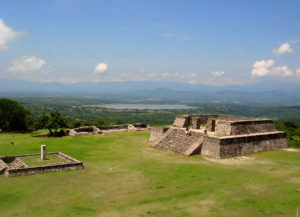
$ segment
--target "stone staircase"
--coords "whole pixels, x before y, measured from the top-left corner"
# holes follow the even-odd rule
[[[18,158],[15,159],[15,160],[8,164],[8,168],[11,169],[13,169],[26,168],[27,166],[25,163]]]
[[[3,174],[5,171],[7,167],[6,163],[0,159],[0,174]]]
[[[187,136],[184,129],[182,129],[170,128],[166,133],[151,145],[153,147],[158,149],[167,150],[182,154],[188,156],[189,156],[193,154],[200,153],[203,141],[203,137],[201,133],[192,132],[191,136]]]

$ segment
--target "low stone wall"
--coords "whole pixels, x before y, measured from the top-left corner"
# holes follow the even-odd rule
[[[153,127],[151,127],[151,133],[149,139],[150,142],[152,142],[160,138],[169,128]]]
[[[23,168],[6,170],[4,174],[8,177],[23,176],[33,175],[52,172],[57,172],[71,170],[76,170],[83,169],[83,167],[82,163],[65,163],[65,164],[45,165],[40,166]]]
[[[286,132],[269,132],[267,133],[263,133],[244,135],[231,136],[219,137],[211,137],[205,136],[201,152],[201,154],[212,157],[217,158],[233,157],[235,156],[264,151],[270,150],[274,150],[288,147],[286,136]]]
[[[117,130],[126,129],[128,128],[128,124],[123,124],[121,125],[97,125],[97,129],[98,128],[101,130]]]
[[[68,135],[73,136],[77,136],[94,135],[101,134],[101,130],[98,128],[94,126],[82,126],[84,127],[74,128],[76,129],[71,129],[68,131]]]
[[[24,157],[39,156],[40,156],[40,152],[39,154],[27,154],[23,155],[7,156],[0,157],[0,161],[4,162],[4,163],[6,167],[4,173],[5,176],[10,177],[18,176],[33,175],[39,174],[43,173],[54,172],[69,170],[74,170],[83,169],[83,163],[71,157],[60,152],[49,152],[51,153],[47,153],[47,155],[57,155],[61,158],[67,161],[68,162],[62,163],[52,164],[46,165],[32,166],[28,166],[20,160]],[[19,160],[23,165],[18,168],[10,167],[6,165],[8,164],[15,163],[13,162],[17,160]]]
[[[133,131],[149,130],[148,129],[148,125],[144,124],[136,123],[138,124],[133,124],[113,125],[108,125],[88,126],[84,126],[79,128],[71,129],[68,131],[68,135],[73,136],[79,136],[94,135],[111,132]]]

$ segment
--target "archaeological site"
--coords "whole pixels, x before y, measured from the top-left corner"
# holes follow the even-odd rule
[[[41,149],[41,153],[31,154],[18,155],[8,156],[0,156],[0,174],[4,174],[7,177],[34,175],[44,173],[65,171],[70,170],[76,170],[83,169],[83,163],[67,155],[60,152],[46,152],[46,146],[42,144]],[[50,155],[52,159],[56,157],[56,163],[47,163],[47,159]],[[33,159],[35,163],[31,164],[27,164],[32,162]],[[38,161],[40,165],[34,164]]]
[[[223,158],[270,150],[280,149],[288,147],[286,136],[286,133],[281,131],[277,131],[272,120],[262,119],[258,119],[246,117],[217,114],[219,115],[202,114],[197,115],[183,115],[177,116],[173,124],[169,129],[165,128],[152,127],[149,141],[153,142],[151,147],[158,149],[166,150],[182,154],[188,156],[195,154],[200,154],[215,158]],[[190,129],[190,134],[186,132],[187,128]]]
[[[145,124],[137,123],[135,124],[131,124],[113,125],[109,125],[89,126],[85,126],[73,129],[68,130],[67,134],[71,136],[82,136],[93,135],[104,134],[114,132],[134,131],[139,131],[148,130],[149,126]]]

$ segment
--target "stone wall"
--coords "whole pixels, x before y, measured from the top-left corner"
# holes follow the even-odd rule
[[[272,120],[251,120],[247,121],[243,121],[233,122],[231,125],[231,134],[228,135],[236,135],[249,134],[267,132],[275,132],[276,130],[274,124]]]
[[[211,137],[205,136],[204,135],[202,148],[201,150],[201,154],[207,156],[213,157],[216,158],[220,158],[220,138],[215,137]]]
[[[201,154],[212,157],[217,158],[231,157],[257,152],[265,151],[270,150],[274,150],[288,147],[287,141],[285,132],[269,132],[267,133],[261,133],[245,135],[241,135],[221,137],[211,137],[205,136],[204,139]]]
[[[94,135],[101,134],[101,133],[100,129],[95,126],[82,126],[84,127],[74,128],[76,129],[71,129],[68,131],[68,135],[73,136],[79,136]]]
[[[238,121],[234,122],[225,120],[216,120],[216,134],[225,136],[226,135],[236,135],[251,134],[256,133],[271,132],[275,132],[276,130],[274,124],[272,120],[248,120]]]
[[[4,163],[5,165],[4,175],[8,177],[21,176],[30,175],[34,175],[43,173],[54,172],[69,170],[74,170],[83,169],[83,163],[71,157],[60,152],[49,152],[51,153],[47,153],[47,155],[58,155],[58,156],[66,161],[65,163],[61,163],[45,165],[33,166],[27,166],[21,159],[25,157],[38,156],[40,156],[40,153],[36,154],[28,154],[22,155],[6,156],[0,157],[0,161]],[[0,167],[1,169],[1,164]]]
[[[286,132],[274,132],[272,133],[264,133],[247,135],[239,136],[234,136],[226,138],[221,138],[220,149],[220,158],[229,157],[257,152],[265,151],[270,150],[274,150],[288,147],[286,136]]]
[[[231,132],[232,128],[231,123],[230,121],[220,120],[216,120],[216,134],[222,136],[220,135],[224,136],[227,135],[231,135]]]
[[[71,170],[76,170],[83,169],[83,167],[82,163],[65,163],[63,164],[49,165],[45,165],[33,167],[22,168],[6,170],[4,174],[8,177],[23,176],[33,175],[52,172],[57,172]]]
[[[194,129],[199,129],[201,124],[201,119],[198,117],[191,117],[191,122],[193,130]]]
[[[174,121],[173,126],[179,127],[184,128],[182,127],[186,127],[190,125],[190,119],[189,115],[180,115],[179,117],[178,115]]]
[[[175,120],[173,124],[173,126],[180,127],[182,128],[185,127],[192,125],[192,128],[195,129],[199,129],[201,124],[205,124],[209,125],[210,128],[211,126],[211,120],[218,120],[231,121],[250,120],[254,120],[256,119],[247,117],[230,115],[218,114],[196,114],[194,115],[178,115]]]
[[[68,135],[73,136],[79,136],[94,135],[111,132],[116,132],[116,131],[120,132],[125,131],[135,131],[148,130],[148,125],[144,124],[136,123],[138,124],[132,124],[112,125],[107,125],[89,126],[85,126],[73,129],[68,130]]]
[[[118,125],[98,125],[97,128],[99,128],[101,130],[119,130],[124,129],[124,130],[128,128],[128,124],[122,124]]]
[[[160,138],[169,128],[153,127],[151,127],[151,133],[149,139],[150,142],[152,142]]]

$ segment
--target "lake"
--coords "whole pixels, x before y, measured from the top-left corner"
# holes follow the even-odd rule
[[[196,109],[196,107],[189,106],[185,105],[173,104],[105,104],[101,105],[83,105],[82,107],[98,108],[102,108],[121,109],[136,109],[143,110],[148,109],[153,110],[168,109],[172,110],[191,109]]]

